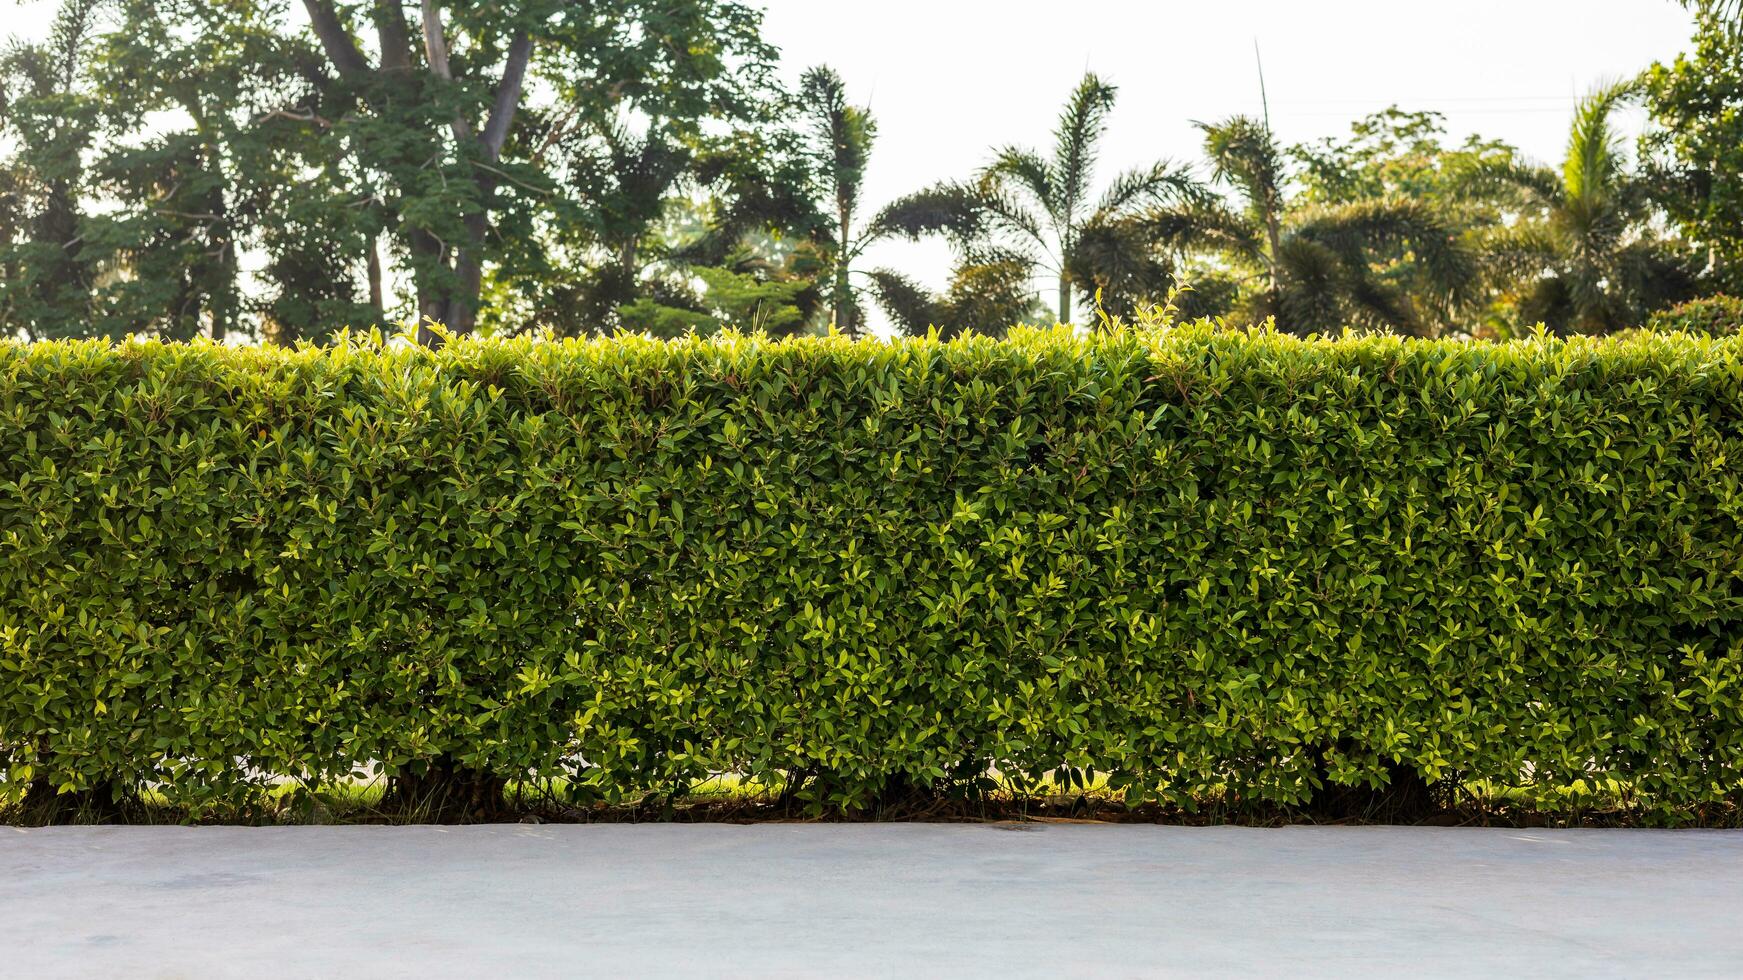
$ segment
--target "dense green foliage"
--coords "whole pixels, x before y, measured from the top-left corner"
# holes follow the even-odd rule
[[[1720,294],[1686,302],[1655,313],[1647,320],[1646,329],[1663,332],[1680,331],[1717,336],[1743,333],[1743,299]]]
[[[1508,202],[1517,220],[1484,228],[1478,239],[1485,260],[1508,291],[1522,323],[1542,323],[1557,333],[1609,333],[1639,325],[1649,312],[1688,298],[1697,291],[1696,272],[1685,244],[1664,237],[1655,226],[1652,182],[1630,167],[1613,116],[1618,106],[1635,95],[1632,84],[1611,84],[1595,90],[1576,108],[1566,154],[1559,168],[1511,160],[1484,160],[1462,175],[1468,193]]]
[[[992,767],[1016,781],[1095,770],[1134,799],[1303,801],[1329,785],[1379,782],[1413,772],[1431,781],[1484,780],[1554,804],[1566,786],[1615,780],[1637,803],[1674,818],[1738,796],[1743,779],[1743,351],[1736,340],[1663,335],[1487,344],[1373,338],[1311,341],[1193,327],[884,343],[826,339],[455,341],[439,351],[358,341],[327,351],[81,341],[0,347],[0,789],[152,785],[193,806],[250,793],[270,772],[330,782],[369,762],[412,767],[443,758],[503,776],[564,776],[608,798],[726,771],[777,779],[820,807],[857,806],[899,787],[969,788]]]
[[[569,287],[611,306],[636,299],[635,244],[678,186],[780,224],[775,204],[745,205],[744,190],[781,171],[781,147],[742,134],[782,105],[767,79],[773,54],[759,37],[760,14],[731,0],[439,3],[246,0],[216,4],[186,0],[65,0],[50,38],[0,48],[0,336],[48,337],[148,332],[166,337],[221,336],[248,323],[266,340],[323,339],[334,327],[426,318],[465,333],[477,322],[488,281],[496,326],[520,326],[509,301],[529,293],[538,301]],[[639,135],[665,151],[657,164],[615,184],[594,164]],[[553,273],[584,258],[613,277],[628,268],[631,281],[617,293]]]
[[[1234,191],[1232,202],[1201,195],[1198,199],[1152,211],[1139,221],[1153,236],[1180,249],[1218,255],[1252,282],[1238,309],[1250,323],[1269,317],[1297,333],[1332,332],[1351,324],[1431,336],[1469,296],[1477,278],[1474,260],[1461,245],[1457,228],[1429,199],[1382,194],[1339,202],[1300,206],[1288,199],[1287,158],[1266,124],[1249,117],[1239,117],[1201,126],[1214,180]]]
[[[1430,111],[1404,111],[1394,105],[1356,120],[1345,138],[1327,138],[1290,148],[1289,155],[1299,166],[1297,180],[1304,203],[1333,205],[1390,197],[1420,198],[1444,207],[1466,204],[1457,193],[1458,177],[1463,171],[1486,162],[1510,160],[1519,152],[1504,142],[1471,136],[1457,144],[1447,144],[1444,115]]]
[[[1694,243],[1710,252],[1715,276],[1729,289],[1743,289],[1743,28],[1738,6],[1733,2],[1727,11],[1710,11],[1701,18],[1691,51],[1666,64],[1654,64],[1642,78],[1655,126],[1644,138],[1659,171],[1660,197],[1666,209]]]

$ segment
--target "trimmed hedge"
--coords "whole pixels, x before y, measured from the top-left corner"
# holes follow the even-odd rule
[[[326,352],[85,341],[0,348],[0,791],[153,786],[193,808],[254,793],[273,774],[336,781],[371,761],[412,773],[434,764],[504,777],[566,777],[609,800],[729,771],[776,780],[820,807],[859,807],[905,789],[971,786],[992,768],[1017,781],[1097,772],[1135,799],[1189,806],[1209,796],[1299,805],[1339,785],[1482,780],[1553,808],[1569,785],[1612,785],[1664,815],[1737,801],[1743,778],[1743,361],[1738,341],[1684,336],[1478,344],[1376,338],[1313,340],[1189,327],[1095,335],[1020,331],[1012,340],[710,340],[456,341],[439,352],[361,340]]]

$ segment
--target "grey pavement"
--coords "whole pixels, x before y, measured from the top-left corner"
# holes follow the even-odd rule
[[[1385,828],[1197,828],[1066,824],[868,825],[752,825],[189,828],[0,828],[0,974],[10,977],[749,976],[1554,975],[1743,976],[1743,832]]]

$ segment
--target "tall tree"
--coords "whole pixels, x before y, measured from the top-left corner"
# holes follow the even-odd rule
[[[1467,192],[1500,201],[1515,212],[1516,219],[1487,231],[1478,243],[1485,262],[1509,287],[1520,325],[1541,322],[1560,333],[1603,333],[1640,324],[1649,311],[1687,297],[1695,286],[1686,248],[1662,236],[1653,226],[1652,185],[1628,166],[1623,141],[1610,120],[1615,108],[1633,92],[1628,82],[1599,87],[1577,106],[1570,130],[1566,155],[1560,168],[1517,162],[1484,162],[1471,167],[1461,180]]]
[[[1209,253],[1232,265],[1244,277],[1240,310],[1250,318],[1275,317],[1280,326],[1295,333],[1328,332],[1353,324],[1414,334],[1433,333],[1435,320],[1423,310],[1457,303],[1475,282],[1475,269],[1454,228],[1430,202],[1400,196],[1360,197],[1339,202],[1299,203],[1289,200],[1287,158],[1268,127],[1255,119],[1237,116],[1216,124],[1200,124],[1215,182],[1233,194],[1233,201],[1204,197],[1151,211],[1142,218],[1152,236],[1184,252]],[[1411,258],[1403,267],[1395,261],[1402,254]]]
[[[1117,175],[1098,199],[1093,196],[1095,164],[1118,89],[1092,74],[1084,75],[1059,117],[1050,154],[1017,147],[1006,147],[983,173],[991,227],[1018,255],[1057,278],[1057,316],[1060,323],[1072,320],[1074,290],[1093,290],[1099,266],[1092,260],[1099,254],[1118,258],[1132,254],[1129,235],[1123,247],[1113,250],[1084,248],[1085,241],[1106,243],[1111,230],[1144,208],[1192,194],[1198,189],[1186,168],[1165,161]]]
[[[504,179],[516,176],[500,164],[520,107],[527,73],[536,45],[553,43],[552,19],[558,12],[553,4],[539,2],[498,5],[420,3],[415,29],[398,1],[374,0],[363,16],[330,0],[303,0],[307,16],[332,73],[354,102],[354,110],[333,124],[336,132],[355,139],[369,163],[379,168],[394,211],[395,229],[411,259],[422,340],[433,343],[432,322],[463,334],[473,327],[493,218],[507,205],[498,192]]]
[[[829,297],[834,324],[845,333],[860,334],[865,329],[854,278],[856,263],[873,243],[894,238],[913,240],[937,233],[962,242],[980,233],[984,204],[976,190],[946,182],[886,204],[861,226],[859,222],[862,189],[876,134],[875,122],[867,109],[849,103],[844,82],[834,70],[818,66],[807,71],[801,79],[799,97],[806,113],[821,197],[832,219],[824,239],[830,262]],[[874,285],[888,282],[892,274],[884,273],[874,277]]]
[[[859,198],[875,138],[876,125],[867,109],[848,103],[844,81],[831,69],[821,66],[808,70],[801,80],[800,97],[811,121],[814,150],[824,196],[833,218],[833,264],[829,294],[833,323],[844,332],[854,332],[858,318],[850,274]]]
[[[76,0],[61,5],[44,43],[13,42],[0,53],[0,147],[12,147],[0,161],[0,337],[16,335],[31,339],[84,334],[93,315],[92,288],[101,268],[85,238],[90,177],[86,160],[102,134],[102,107],[89,82],[99,0]]]
[[[1505,142],[1471,135],[1459,143],[1448,140],[1442,114],[1429,111],[1406,111],[1394,106],[1354,120],[1347,135],[1295,146],[1288,152],[1294,163],[1292,209],[1310,205],[1333,207],[1398,198],[1419,201],[1431,206],[1450,230],[1469,242],[1480,229],[1495,227],[1505,219],[1504,211],[1493,202],[1470,198],[1460,192],[1461,174],[1482,163],[1506,164],[1517,157],[1517,150]],[[1439,288],[1407,240],[1386,240],[1370,243],[1370,261],[1377,277],[1403,290],[1410,298],[1422,332],[1438,333],[1471,328],[1474,322],[1495,319],[1500,312],[1495,291],[1487,282],[1454,293]]]
[[[331,136],[354,148],[389,212],[388,226],[410,268],[420,319],[464,334],[476,324],[486,265],[503,255],[505,241],[531,233],[536,216],[558,190],[544,168],[543,143],[572,125],[600,125],[626,106],[644,107],[657,116],[698,113],[718,80],[738,70],[741,55],[756,63],[755,12],[730,0],[611,0],[580,5],[553,0],[421,2],[411,22],[398,2],[375,0],[361,10],[326,0],[303,0],[329,72],[353,102],[331,126]],[[529,89],[529,72],[541,71],[545,84]],[[552,101],[529,107],[529,93]]]
[[[112,287],[114,306],[139,312],[136,328],[176,338],[205,333],[218,340],[242,328],[252,305],[244,299],[243,249],[262,246],[262,230],[281,240],[290,224],[271,205],[284,189],[312,182],[300,168],[279,165],[290,145],[301,140],[301,123],[275,111],[302,98],[309,85],[300,68],[314,52],[283,33],[272,3],[238,0],[219,5],[187,0],[113,0],[117,23],[103,38],[98,79],[112,126],[127,137],[111,140],[98,163],[107,215],[101,234],[118,252],[125,272]]]
[[[1643,154],[1654,172],[1658,200],[1688,238],[1706,252],[1706,272],[1716,284],[1733,291],[1743,291],[1743,15],[1743,5],[1733,3],[1725,13],[1715,5],[1698,16],[1693,51],[1679,55],[1672,63],[1651,66],[1641,80],[1654,125],[1642,138]]]
[[[1020,258],[971,250],[958,256],[946,289],[942,294],[932,292],[914,279],[884,268],[871,272],[872,288],[880,304],[902,334],[923,335],[935,327],[946,339],[971,331],[986,336],[1000,336],[1011,326],[1036,320],[1046,311],[1033,288],[1030,264]]]

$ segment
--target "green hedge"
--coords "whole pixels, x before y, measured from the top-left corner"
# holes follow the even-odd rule
[[[457,341],[438,353],[380,341],[293,352],[134,342],[0,345],[0,790],[152,785],[191,807],[246,796],[275,774],[334,781],[369,763],[416,768],[438,758],[501,776],[565,777],[607,798],[680,786],[714,772],[790,776],[818,806],[861,806],[898,787],[1099,772],[1132,798],[1188,805],[1207,796],[1299,804],[1337,784],[1378,784],[1412,771],[1433,782],[1480,781],[1550,804],[1571,785],[1610,785],[1669,815],[1738,800],[1743,776],[1743,351],[1737,340],[1652,336],[1489,345],[1373,338],[1306,341],[1193,327],[1080,337],[1034,331],[1006,341],[687,340]]]

